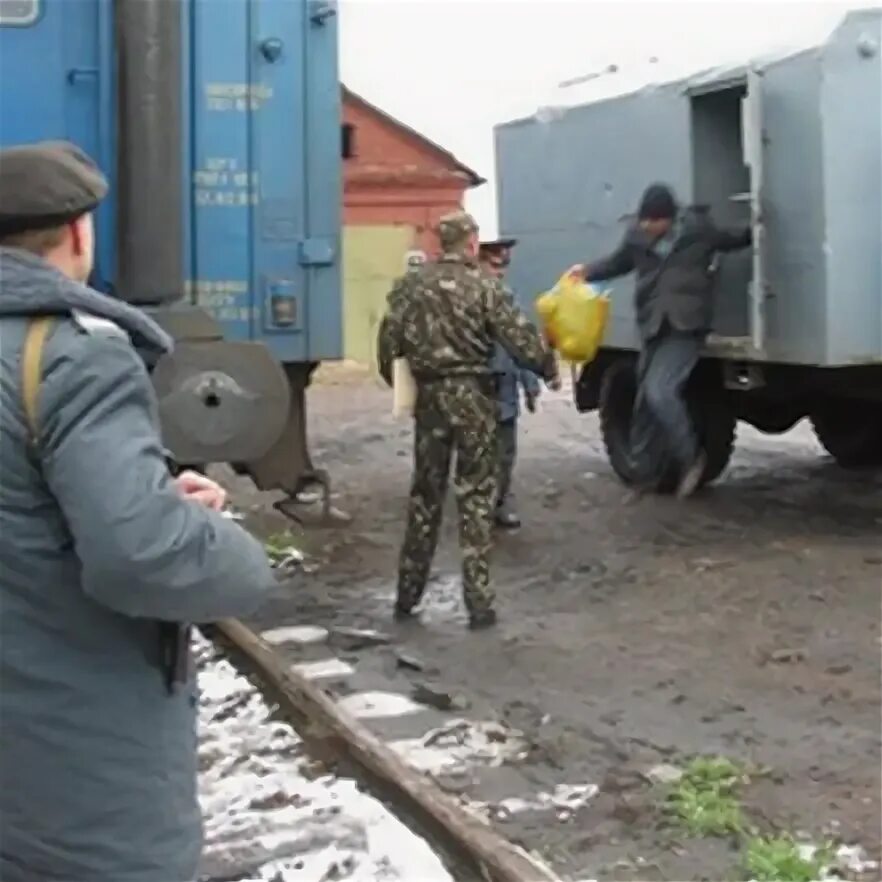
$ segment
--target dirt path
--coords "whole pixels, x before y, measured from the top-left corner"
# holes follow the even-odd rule
[[[517,487],[524,528],[500,539],[494,565],[502,624],[492,633],[467,632],[460,601],[454,513],[449,511],[421,626],[394,629],[389,618],[410,465],[410,428],[391,421],[388,394],[369,379],[349,376],[317,386],[310,397],[314,457],[333,472],[339,505],[354,516],[348,529],[309,531],[305,539],[319,566],[308,578],[293,581],[260,617],[263,627],[294,623],[367,626],[393,632],[397,646],[418,654],[425,671],[408,673],[371,650],[349,652],[349,664],[401,689],[429,675],[466,697],[473,716],[504,720],[526,734],[530,755],[501,775],[482,775],[462,786],[471,798],[491,802],[527,787],[534,792],[591,782],[599,791],[573,813],[519,812],[507,821],[508,834],[547,855],[562,873],[593,879],[729,879],[737,857],[726,840],[687,840],[661,823],[656,792],[644,781],[646,768],[700,754],[721,755],[770,769],[744,792],[751,818],[759,825],[822,837],[829,831],[878,857],[880,833],[880,591],[882,584],[882,480],[842,473],[823,458],[805,427],[782,438],[763,437],[742,426],[738,453],[724,482],[686,505],[655,497],[633,504],[611,474],[599,443],[595,418],[577,415],[566,393],[547,397],[539,414],[524,419]],[[255,507],[259,499],[246,493],[240,500]]]

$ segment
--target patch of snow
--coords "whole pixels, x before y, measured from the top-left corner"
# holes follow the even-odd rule
[[[395,693],[380,691],[371,691],[346,696],[338,700],[339,707],[359,719],[379,719],[405,716],[421,712],[425,709],[405,696]]]
[[[346,662],[335,657],[314,661],[292,664],[292,670],[309,680],[328,679],[341,679],[351,676],[354,672],[354,668]]]
[[[867,873],[879,869],[879,862],[869,859],[864,849],[860,846],[840,845],[836,852],[835,858],[837,867],[842,870],[852,873],[859,874]]]
[[[251,683],[214,652],[212,645],[201,639],[196,643],[200,683],[200,767],[199,794],[204,816],[205,842],[202,871],[204,880],[246,877],[242,882],[317,882],[332,879],[342,882],[452,882],[452,878],[431,848],[350,779],[310,774],[313,767],[296,732],[287,724],[272,720],[272,710]]]
[[[327,641],[329,634],[327,629],[315,626],[289,626],[268,630],[261,634],[262,639],[272,645],[280,645],[288,643],[303,645],[319,644]]]

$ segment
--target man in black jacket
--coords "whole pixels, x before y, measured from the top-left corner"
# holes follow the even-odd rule
[[[639,370],[639,389],[632,427],[632,456],[638,483],[650,483],[661,457],[652,449],[655,423],[663,427],[669,452],[680,468],[679,497],[690,496],[700,484],[706,464],[682,392],[697,362],[712,320],[713,264],[715,254],[749,247],[752,239],[750,229],[734,232],[717,229],[705,208],[693,208],[681,211],[671,190],[663,184],[649,186],[642,196],[637,224],[628,230],[620,246],[606,259],[572,268],[574,272],[589,282],[605,280],[637,272],[635,295],[636,315],[642,346]]]

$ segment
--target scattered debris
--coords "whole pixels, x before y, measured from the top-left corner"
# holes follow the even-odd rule
[[[771,652],[768,660],[777,664],[794,663],[802,662],[806,660],[808,656],[807,652],[801,648],[783,648]]]
[[[469,702],[463,697],[443,688],[423,683],[416,685],[412,691],[412,699],[418,703],[443,711],[463,711],[469,709]]]
[[[521,761],[527,754],[528,744],[522,733],[494,722],[476,722],[459,719],[452,721],[447,725],[431,731],[421,738],[393,742],[392,746],[416,768],[428,774],[436,775],[464,765],[473,766],[499,767],[507,763]]]
[[[330,641],[348,651],[357,651],[362,649],[386,645],[392,643],[392,638],[388,635],[375,630],[344,627],[331,628],[330,635]]]
[[[646,778],[652,783],[658,785],[670,785],[678,783],[684,777],[684,770],[671,764],[662,763],[651,768],[646,773]]]
[[[466,793],[476,782],[476,776],[466,763],[458,763],[430,773],[430,777],[437,783],[440,788],[446,792],[459,795]]]
[[[584,784],[582,785],[558,785],[551,794],[542,792],[529,799],[514,797],[502,800],[493,804],[480,804],[495,821],[505,822],[520,813],[529,812],[554,811],[558,821],[563,822],[571,820],[575,813],[586,805],[600,791],[596,784]]]
[[[413,655],[398,651],[395,654],[397,667],[423,673],[425,669],[425,662]]]
[[[303,565],[305,561],[305,554],[293,544],[293,538],[288,532],[271,536],[264,542],[264,546],[271,563],[274,568],[281,571],[287,571],[295,569]]]

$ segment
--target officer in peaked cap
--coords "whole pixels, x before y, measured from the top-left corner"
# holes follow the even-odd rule
[[[378,340],[381,370],[400,358],[406,359],[419,392],[414,410],[415,458],[406,532],[399,563],[396,619],[412,618],[424,594],[438,540],[443,504],[454,454],[463,569],[463,592],[471,628],[487,628],[496,622],[489,561],[497,486],[496,389],[490,360],[496,343],[517,360],[553,381],[557,374],[556,362],[533,325],[523,315],[501,283],[478,265],[478,225],[470,214],[460,211],[442,217],[438,227],[442,256],[404,277],[389,296],[387,314]]]
[[[0,151],[0,238],[63,226],[94,210],[107,194],[108,185],[104,176],[88,156],[74,145],[66,142],[44,142],[36,144],[14,147]]]
[[[492,365],[497,381],[497,428],[498,488],[495,513],[495,523],[500,528],[510,530],[520,528],[521,521],[516,509],[514,496],[511,492],[513,473],[517,455],[518,419],[520,415],[520,394],[522,389],[528,412],[533,413],[541,389],[538,377],[530,371],[521,369],[502,346],[496,345]],[[503,282],[509,264],[511,251],[517,243],[515,239],[507,238],[481,242],[479,254],[481,264],[487,273]]]

